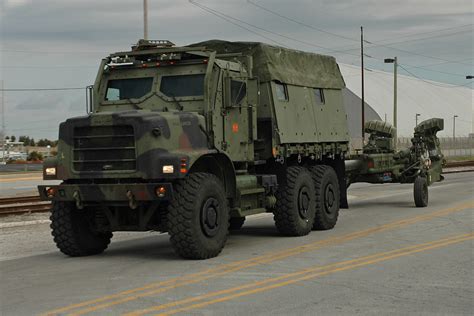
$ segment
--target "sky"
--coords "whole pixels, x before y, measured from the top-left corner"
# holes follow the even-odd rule
[[[473,74],[474,13],[472,0],[322,0],[318,1],[300,0],[195,0],[148,0],[149,14],[149,39],[169,39],[179,46],[210,39],[257,41],[336,56],[338,62],[353,65],[360,65],[360,26],[364,26],[365,64],[367,68],[392,72],[393,65],[383,63],[384,58],[396,56],[404,69],[399,69],[401,74],[472,88],[472,84],[465,77]],[[55,0],[0,0],[0,80],[4,80],[4,89],[80,88],[93,84],[100,59],[115,51],[127,50],[143,36],[143,0]],[[57,139],[59,123],[69,117],[85,114],[85,90],[59,91],[4,91],[4,117],[7,135],[28,135],[36,138]]]

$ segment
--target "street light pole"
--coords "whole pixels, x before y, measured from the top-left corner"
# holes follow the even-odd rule
[[[458,116],[459,115],[454,115],[453,118],[453,142],[455,139],[455,125],[456,119]]]
[[[143,10],[144,17],[143,15],[144,29],[144,38],[145,40],[148,39],[148,11],[147,0],[143,0]]]
[[[418,117],[422,115],[418,113],[417,112],[415,117],[416,123],[415,127],[416,126],[418,125]]]
[[[394,65],[394,93],[393,112],[393,125],[396,129],[397,127],[397,65],[398,67],[397,61],[397,57],[393,57],[395,58],[390,58],[384,59],[385,64],[386,63],[393,63]],[[396,145],[398,141],[398,136],[397,138],[398,133],[396,130],[394,135],[395,141],[395,148],[396,150]]]
[[[397,128],[397,57],[394,57],[394,104],[393,113],[394,119],[393,117],[394,127]]]
[[[2,163],[5,163],[5,154],[6,138],[5,140],[6,135],[5,116],[5,101],[4,94],[5,96],[4,84],[4,80],[1,80],[1,87],[2,93],[1,102],[2,126],[2,133],[1,137],[4,138],[0,141],[2,141]]]

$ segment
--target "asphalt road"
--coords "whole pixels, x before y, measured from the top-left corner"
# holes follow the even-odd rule
[[[0,229],[1,315],[63,314],[128,315],[170,314],[193,315],[327,315],[380,314],[471,315],[474,309],[473,235],[474,178],[472,173],[446,174],[446,181],[430,186],[430,206],[426,208],[414,208],[411,185],[373,185],[358,184],[350,187],[350,209],[341,211],[340,219],[335,229],[328,231],[314,231],[308,236],[296,238],[280,237],[274,228],[272,216],[268,214],[250,217],[242,230],[231,235],[225,248],[219,257],[203,261],[182,260],[173,253],[166,235],[155,233],[134,234],[126,233],[116,234],[110,247],[105,253],[97,256],[78,258],[68,258],[54,249],[47,224],[42,224]]]

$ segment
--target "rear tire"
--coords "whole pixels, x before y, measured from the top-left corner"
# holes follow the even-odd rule
[[[313,224],[315,213],[315,188],[309,171],[303,167],[294,166],[286,168],[286,179],[280,184],[276,193],[277,201],[274,213],[275,224],[280,233],[289,236],[303,236],[309,234]]]
[[[246,218],[244,217],[238,217],[236,218],[230,218],[229,225],[229,230],[234,231],[240,230],[244,224]]]
[[[416,207],[426,207],[428,204],[429,195],[428,194],[428,188],[427,179],[423,177],[418,177],[415,179],[414,186],[414,199]]]
[[[107,248],[112,237],[112,233],[93,232],[87,210],[78,210],[74,203],[60,202],[53,202],[52,206],[51,223],[52,234],[55,242],[60,251],[67,255],[72,257],[93,255],[101,253]]]
[[[171,243],[176,253],[184,258],[191,259],[205,259],[217,256],[223,248],[226,242],[229,226],[229,209],[227,203],[227,199],[221,181],[214,175],[207,173],[192,173],[185,176],[187,177],[176,184],[173,199],[169,206],[168,220],[169,226],[168,226]]]
[[[332,167],[325,165],[317,165],[310,168],[316,191],[316,213],[313,228],[315,230],[327,230],[331,229],[336,225],[339,213],[340,205],[340,195],[338,179],[336,173]]]

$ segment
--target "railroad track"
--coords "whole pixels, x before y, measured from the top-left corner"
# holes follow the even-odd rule
[[[21,214],[28,213],[41,212],[45,212],[49,211],[51,206],[51,202],[47,201],[41,201],[39,196],[25,196],[23,197],[18,197],[0,198],[0,216],[5,215]],[[444,167],[449,168],[474,166],[474,161],[461,161],[457,162],[450,162]]]
[[[0,215],[8,215],[29,213],[38,212],[45,212],[50,210],[51,204],[49,201],[41,201],[39,196],[25,196],[23,197],[18,197],[0,198]]]

